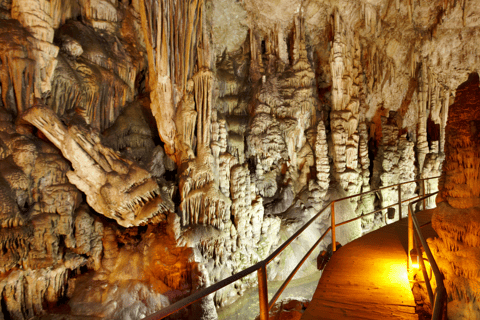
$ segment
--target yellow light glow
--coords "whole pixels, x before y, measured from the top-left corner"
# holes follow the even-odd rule
[[[412,268],[418,269],[419,268],[419,264],[417,263],[413,263],[412,266]]]
[[[395,285],[397,289],[399,289],[407,294],[412,292],[408,280],[408,274],[406,266],[405,261],[400,261],[388,259],[382,259],[381,263],[385,266],[381,269],[384,270],[382,273],[378,274],[378,278],[383,280],[385,286]]]

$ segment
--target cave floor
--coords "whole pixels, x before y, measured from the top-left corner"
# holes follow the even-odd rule
[[[407,268],[407,219],[405,218],[399,221],[372,232],[347,244],[339,249],[332,257],[326,266],[310,304],[302,316],[301,320],[321,319],[419,319],[415,311],[415,301],[409,284]],[[417,215],[420,224],[430,221],[432,210],[427,210]],[[423,228],[425,237],[433,236],[434,230],[429,225]]]
[[[257,318],[259,314],[258,291],[258,287],[247,289],[242,296],[233,304],[223,308],[217,309],[219,320],[253,320]],[[308,300],[312,297],[319,280],[321,273],[315,273],[308,276],[293,280],[289,284],[281,296],[279,300],[289,299]],[[268,294],[269,301],[273,296],[284,281],[268,281]]]

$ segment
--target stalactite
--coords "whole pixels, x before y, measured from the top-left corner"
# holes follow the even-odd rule
[[[51,90],[51,84],[57,61],[56,58],[58,54],[59,48],[52,44],[54,35],[54,28],[59,26],[52,20],[52,10],[50,9],[51,3],[43,0],[30,1],[28,6],[21,0],[16,0],[12,2],[12,18],[19,20],[23,26],[28,28],[32,32],[33,38],[32,45],[36,50],[33,51],[35,63],[35,72],[37,76],[35,78],[35,97],[40,98]]]
[[[0,281],[0,296],[10,298],[5,300],[5,305],[6,310],[0,310],[4,314],[8,315],[14,319],[23,319],[30,318],[45,312],[45,303],[55,303],[65,296],[69,270],[75,270],[81,266],[74,263],[68,266],[61,265],[51,269],[27,270],[16,270]],[[42,278],[42,282],[37,280]]]
[[[425,157],[428,152],[427,129],[427,110],[429,90],[428,75],[428,68],[425,60],[422,64],[421,82],[419,84],[419,93],[418,112],[417,147],[416,145],[419,173],[420,175],[423,169]]]
[[[195,129],[198,125],[197,120],[198,113],[195,109],[195,100],[193,92],[194,88],[194,83],[192,79],[187,82],[187,90],[177,108],[175,120],[177,131],[177,140],[176,144],[179,151],[176,153],[177,159],[177,166],[180,167],[182,163],[195,157],[194,150],[197,143],[197,138],[195,135]]]
[[[211,70],[201,70],[194,75],[195,90],[194,89],[197,112],[198,116],[197,127],[197,135],[198,141],[197,148],[198,152],[209,146],[211,134],[212,114],[212,100],[213,78]]]
[[[157,126],[161,137],[165,144],[165,150],[172,160],[175,156],[175,143],[176,129],[174,120],[175,116],[176,105],[182,98],[187,89],[187,81],[193,74],[196,53],[202,59],[196,45],[197,41],[202,41],[203,29],[202,19],[204,2],[199,0],[176,3],[171,0],[163,0],[157,5],[148,0],[141,0],[140,5],[140,11],[143,33],[146,40],[149,68],[149,85],[152,103],[151,109],[157,121]],[[151,10],[150,16],[146,9]],[[203,43],[209,42],[204,40]]]
[[[450,107],[450,97],[451,93],[450,90],[444,90],[444,95],[442,103],[442,109],[440,115],[440,131],[439,152],[444,154],[445,150],[445,128],[447,124],[449,105]]]

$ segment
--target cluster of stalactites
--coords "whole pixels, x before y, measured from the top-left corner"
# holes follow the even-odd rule
[[[150,94],[152,103],[151,108],[156,121],[160,136],[165,144],[166,153],[173,159],[175,155],[175,141],[176,131],[174,118],[176,107],[187,90],[187,80],[193,76],[196,66],[199,70],[210,69],[210,40],[205,34],[203,19],[204,11],[204,0],[199,0],[177,3],[172,0],[164,0],[157,2],[149,0],[141,0],[140,5],[140,16],[148,54],[149,84]],[[195,94],[196,98],[207,92],[199,92],[198,78],[195,82]],[[202,114],[198,113],[199,118],[202,119]],[[200,138],[208,138],[206,135]]]
[[[215,177],[213,170],[215,160],[209,148],[207,148],[197,154],[197,158],[187,161],[187,167],[183,172],[180,178],[180,195],[182,201],[180,207],[182,214],[182,225],[185,226],[194,224],[211,225],[222,230],[226,221],[230,218],[230,212],[231,200],[223,194],[219,187],[218,177]]]
[[[47,1],[43,0],[31,1],[27,3],[23,0],[16,0],[12,2],[12,18],[17,19],[21,24],[32,32],[33,38],[32,44],[34,48],[35,72],[35,88],[34,92],[36,97],[39,98],[44,94],[50,91],[53,74],[57,63],[56,58],[60,49],[52,44],[54,36],[55,28],[58,28],[60,21],[55,21],[53,13],[57,11],[53,8],[61,6],[61,1]]]
[[[223,195],[218,189],[218,185],[212,182],[202,188],[196,189],[188,194],[188,196],[183,200],[181,205],[183,222],[184,225],[192,225],[196,224],[211,225],[221,230],[223,230],[225,222],[230,218],[230,212],[231,200]]]
[[[432,71],[425,58],[422,62],[420,71],[420,79],[418,89],[418,104],[417,115],[418,119],[417,126],[417,143],[416,147],[417,151],[419,174],[423,173],[427,154],[432,153],[429,147],[427,139],[427,119],[429,118],[437,125],[439,125],[439,137],[438,146],[435,153],[443,154],[445,151],[445,143],[446,139],[445,132],[448,116],[448,112],[451,101],[452,95],[454,95],[448,87],[440,82]]]

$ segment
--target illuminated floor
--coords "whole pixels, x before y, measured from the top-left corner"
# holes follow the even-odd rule
[[[370,233],[340,248],[332,257],[326,267],[310,304],[301,319],[303,320],[322,319],[419,319],[415,312],[415,303],[409,284],[406,264],[407,260],[407,218],[400,221]],[[430,220],[428,210],[419,220],[423,221]]]

